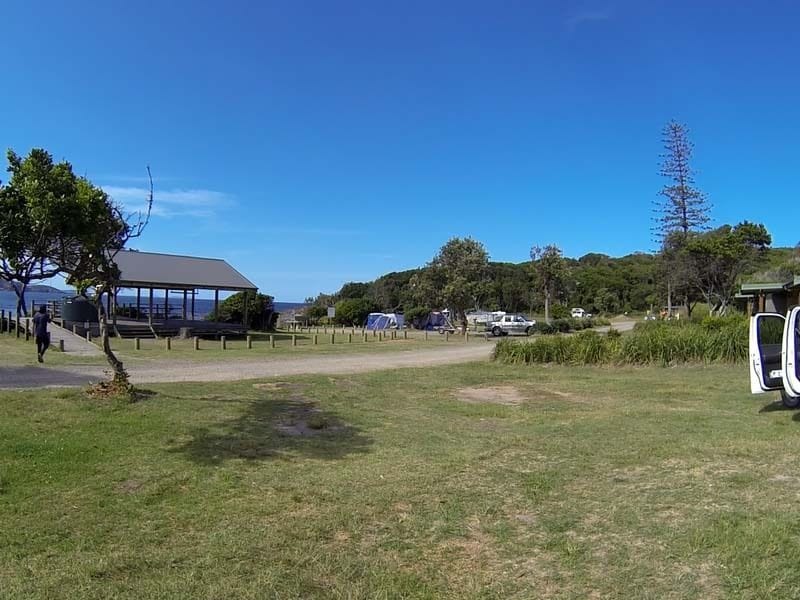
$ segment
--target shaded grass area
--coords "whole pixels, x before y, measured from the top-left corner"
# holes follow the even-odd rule
[[[779,409],[770,396],[754,401],[747,391],[746,371],[733,367],[578,369],[547,367],[518,368],[482,363],[461,366],[330,377],[305,377],[262,383],[158,385],[148,388],[156,394],[135,405],[88,401],[76,391],[0,392],[0,597],[180,598],[577,598],[796,597],[800,585],[796,559],[800,544],[800,528],[788,501],[800,493],[798,414]]]

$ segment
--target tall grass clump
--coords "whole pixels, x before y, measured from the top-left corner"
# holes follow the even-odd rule
[[[584,331],[570,336],[558,335],[543,336],[527,341],[503,340],[496,345],[494,359],[502,362],[522,364],[547,363],[572,364],[596,364],[669,365],[694,362],[707,363],[719,362],[734,363],[746,360],[748,348],[748,319],[742,316],[709,318],[698,324],[685,321],[651,322],[640,323],[627,336],[612,330],[606,336],[593,331]]]

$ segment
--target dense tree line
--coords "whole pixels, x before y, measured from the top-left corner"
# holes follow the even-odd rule
[[[618,314],[629,312],[657,311],[666,305],[666,287],[658,254],[636,253],[621,257],[612,257],[599,253],[590,253],[576,259],[564,257],[564,270],[559,284],[552,292],[552,312],[554,317],[561,317],[572,307],[579,307],[596,314]],[[764,247],[764,232],[756,225],[754,230],[742,231],[740,226],[726,226],[695,236],[687,249],[697,268],[693,275],[690,302],[710,301],[713,306],[727,305],[741,280],[766,275],[778,281],[800,271],[800,249]],[[337,323],[362,325],[368,313],[373,311],[404,312],[408,320],[432,310],[449,307],[446,303],[426,303],[421,301],[414,286],[430,266],[417,269],[388,273],[371,282],[351,282],[344,284],[338,292],[310,298],[309,317],[316,320],[325,317],[328,306],[337,306]],[[470,308],[544,315],[545,297],[532,262],[512,263],[490,261],[480,295]],[[745,232],[756,244],[749,247]],[[754,253],[743,252],[745,247],[756,248]],[[739,240],[730,241],[731,231]]]

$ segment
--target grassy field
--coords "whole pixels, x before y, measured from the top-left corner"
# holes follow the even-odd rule
[[[751,398],[742,367],[620,368],[514,367],[483,363],[453,367],[384,372],[358,376],[290,378],[280,382],[151,386],[151,396],[134,405],[88,400],[75,390],[0,393],[0,598],[795,598],[800,596],[800,525],[793,510],[800,491],[798,413],[781,410],[772,397]]]

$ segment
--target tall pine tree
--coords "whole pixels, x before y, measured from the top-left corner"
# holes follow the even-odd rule
[[[688,130],[685,125],[672,120],[662,130],[664,149],[660,174],[669,180],[659,193],[661,197],[657,204],[655,233],[659,242],[663,242],[670,234],[677,233],[687,234],[692,231],[700,231],[707,230],[710,219],[710,206],[704,193],[695,187],[694,172],[690,164],[694,147],[688,137]]]
[[[667,307],[671,314],[673,294],[678,294],[682,298],[688,314],[691,314],[692,303],[691,274],[684,250],[692,234],[707,230],[710,219],[710,205],[704,193],[695,186],[694,171],[690,164],[694,147],[689,139],[687,126],[672,120],[662,130],[664,150],[660,172],[668,181],[659,193],[660,199],[656,204],[656,213],[654,231],[655,237],[661,246],[661,261],[667,285]]]

